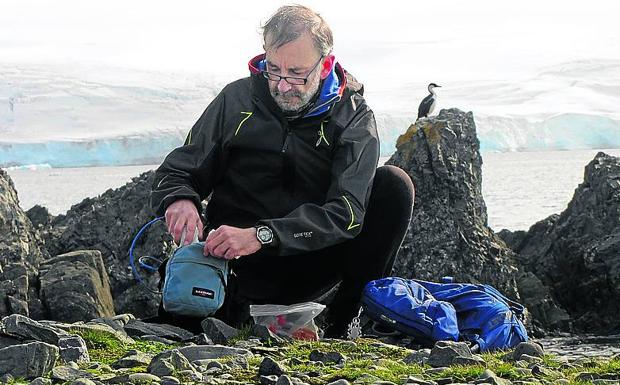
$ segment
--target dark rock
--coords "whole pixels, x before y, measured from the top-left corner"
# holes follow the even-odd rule
[[[54,366],[59,356],[59,349],[55,346],[39,341],[25,344],[12,346],[0,349],[0,374],[10,374],[15,377],[34,378],[47,375]]]
[[[558,330],[565,329],[568,324],[570,317],[566,311],[558,305],[553,296],[549,287],[545,286],[541,280],[536,275],[531,272],[521,271],[517,278],[517,283],[521,297],[523,298],[523,303],[530,312],[534,320],[534,325],[538,337],[544,336],[545,330]]]
[[[116,369],[121,368],[132,368],[140,366],[145,366],[150,364],[153,357],[149,354],[135,350],[130,350],[121,358],[112,364],[111,366]]]
[[[78,363],[85,362],[90,362],[90,359],[86,344],[83,338],[77,335],[73,335],[69,336],[64,336],[59,338],[58,342],[58,346],[60,350],[60,358],[65,362],[74,362]]]
[[[509,297],[518,299],[514,253],[488,226],[486,208],[482,194],[482,163],[473,115],[454,109],[440,111],[439,116],[418,120],[397,140],[397,151],[386,164],[392,164],[406,171],[413,181],[416,189],[414,214],[408,231],[391,274],[397,276],[438,281],[442,276],[453,276],[457,282],[486,283],[493,285]]]
[[[194,337],[193,333],[179,327],[171,325],[148,323],[137,320],[129,320],[124,328],[128,335],[132,337],[140,337],[146,335],[153,335],[173,341],[184,341]]]
[[[3,318],[0,322],[0,333],[19,338],[23,340],[34,340],[48,343],[57,346],[60,338],[69,336],[68,332],[43,324],[21,315],[14,314]]]
[[[269,357],[265,357],[262,361],[260,365],[259,364],[258,374],[264,376],[274,375],[279,376],[286,372],[285,368],[279,363]]]
[[[0,317],[12,314],[11,305],[22,314],[33,314],[40,316],[43,311],[39,305],[36,284],[37,269],[40,263],[50,255],[39,246],[44,244],[43,240],[19,205],[17,194],[13,183],[5,170],[0,169]],[[33,304],[33,309],[25,310],[22,301]],[[23,284],[15,285],[16,279],[20,280]],[[14,298],[9,306],[9,295]],[[20,269],[19,275],[15,272]]]
[[[620,158],[607,155],[601,152],[586,166],[584,180],[576,189],[573,198],[564,212],[540,222],[530,228],[526,237],[517,249],[525,270],[534,273],[546,286],[550,287],[553,296],[575,321],[573,325],[575,330],[587,332],[608,332],[612,330],[620,330],[620,318],[616,317],[620,310],[620,230]]]
[[[309,356],[309,361],[314,361],[321,362],[325,364],[329,364],[331,363],[336,364],[343,363],[346,359],[341,353],[334,351],[327,352],[323,352],[318,350],[313,350]]]
[[[204,319],[201,323],[202,328],[206,335],[216,344],[225,344],[231,339],[239,335],[239,330],[228,325],[222,321],[215,318],[209,317]]]
[[[177,349],[165,351],[153,357],[148,367],[148,372],[158,376],[168,376],[183,370],[192,370],[194,369],[189,360],[182,354]]]
[[[446,367],[452,365],[456,357],[470,358],[474,358],[467,344],[463,342],[443,341],[438,341],[432,349],[427,363],[432,367],[436,368],[441,367]]]
[[[61,321],[72,322],[88,320],[99,317],[105,317],[114,315],[114,308],[107,274],[100,252],[96,250],[83,250],[60,255],[47,261],[40,266],[41,299],[49,310],[51,319]]]
[[[251,328],[250,334],[255,337],[259,338],[260,341],[265,343],[269,342],[275,345],[284,344],[285,340],[271,331],[267,326],[258,324],[253,324]]]
[[[184,342],[189,342],[193,343],[197,345],[213,345],[213,341],[204,333],[200,333],[200,334],[195,335],[188,339],[184,340]]]
[[[101,251],[104,264],[108,269],[111,290],[117,312],[134,314],[138,319],[156,315],[159,303],[159,296],[149,292],[136,282],[127,267],[127,254],[133,238],[142,226],[154,217],[147,202],[150,198],[150,192],[154,177],[154,172],[150,171],[135,178],[129,183],[117,189],[111,189],[95,198],[88,198],[73,206],[66,214],[55,217],[50,226],[44,233],[47,247],[53,256],[77,250],[94,249]],[[161,223],[152,226],[136,245],[135,256],[147,255],[162,259],[171,253],[173,246],[172,238],[167,232],[165,224]],[[155,289],[159,280],[158,274],[148,274],[145,270],[141,270],[142,276],[146,284]]]
[[[279,376],[273,375],[260,375],[259,378],[259,383],[262,385],[275,385],[277,381],[278,377]]]
[[[13,337],[7,336],[0,334],[0,349],[10,346],[21,344],[22,340]]]
[[[13,314],[18,314],[26,316],[29,316],[29,309],[28,304],[25,300],[21,300],[15,297],[8,295],[7,298],[8,299],[10,312]]]
[[[276,382],[275,385],[293,385],[293,383],[290,377],[286,375],[281,375]]]
[[[43,227],[49,225],[53,217],[49,212],[47,208],[46,208],[37,204],[31,208],[25,212],[25,213],[35,228]]]
[[[514,251],[518,250],[521,246],[523,241],[527,236],[527,232],[522,230],[514,231],[510,231],[506,229],[503,229],[496,234],[505,242],[508,247]]]
[[[36,378],[27,385],[51,385],[52,383],[51,379],[42,377],[37,377],[39,378]],[[70,384],[73,385],[74,385],[74,383]]]

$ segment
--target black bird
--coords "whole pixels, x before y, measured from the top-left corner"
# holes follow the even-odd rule
[[[430,83],[428,86],[428,90],[430,94],[423,99],[419,106],[418,111],[418,116],[417,120],[423,117],[426,117],[433,112],[436,102],[436,95],[433,89],[440,86],[434,83]]]

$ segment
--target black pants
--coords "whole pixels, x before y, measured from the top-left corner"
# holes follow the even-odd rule
[[[411,219],[414,196],[414,188],[410,178],[405,172],[395,166],[384,166],[377,169],[361,233],[353,239],[340,244],[304,254],[289,256],[269,256],[259,253],[236,260],[231,264],[234,274],[229,277],[225,301],[222,307],[214,316],[232,326],[238,327],[250,321],[249,305],[270,303],[285,305],[314,300],[340,283],[333,299],[328,308],[327,321],[331,326],[328,334],[339,335],[357,313],[362,290],[369,281],[387,276],[390,272]],[[193,330],[199,330],[195,320],[170,316],[160,307],[159,316],[165,321]]]

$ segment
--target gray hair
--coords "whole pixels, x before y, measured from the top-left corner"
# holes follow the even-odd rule
[[[262,27],[263,33],[264,49],[275,47],[276,49],[296,39],[308,32],[312,38],[315,46],[321,55],[325,56],[329,54],[333,47],[333,35],[331,29],[320,15],[309,8],[301,5],[290,5],[280,7],[269,19]]]

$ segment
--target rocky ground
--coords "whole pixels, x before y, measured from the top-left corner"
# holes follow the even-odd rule
[[[354,341],[330,339],[318,341],[296,341],[284,339],[259,326],[241,330],[234,329],[215,319],[208,318],[203,321],[204,334],[194,335],[175,326],[147,324],[127,315],[98,319],[85,323],[38,322],[21,315],[12,315],[1,319],[0,330],[3,335],[0,339],[0,381],[11,384],[65,384],[78,385],[101,384],[249,384],[278,385],[329,384],[333,385],[362,384],[384,385],[401,384],[620,384],[620,358],[617,345],[614,352],[604,348],[600,352],[615,354],[604,359],[588,354],[584,356],[560,354],[562,343],[570,343],[568,338],[522,343],[510,351],[478,355],[472,353],[464,342],[439,342],[431,349],[418,348],[408,340],[400,340],[408,346],[388,344],[377,338],[360,338]]]
[[[149,325],[135,319],[156,314],[159,298],[138,285],[128,267],[127,250],[138,229],[152,218],[148,202],[153,173],[145,173],[119,189],[110,190],[76,204],[64,215],[53,217],[41,206],[23,212],[11,179],[0,168],[0,375],[4,383],[65,384],[122,383],[174,384],[181,383],[341,384],[352,383],[389,384],[437,384],[620,383],[620,323],[617,315],[620,304],[620,159],[600,152],[585,168],[584,179],[565,211],[534,224],[527,232],[493,232],[487,225],[486,209],[481,190],[481,159],[473,115],[454,109],[440,111],[438,116],[417,121],[398,140],[396,152],[388,162],[405,170],[417,186],[414,216],[391,275],[438,281],[443,276],[453,276],[456,281],[492,284],[514,300],[522,302],[528,308],[528,334],[540,339],[504,353],[473,355],[465,344],[440,342],[431,349],[423,349],[404,336],[311,342],[287,341],[257,326],[239,331],[210,318],[203,322],[204,333],[197,336],[177,327]],[[164,258],[174,247],[164,225],[154,227],[137,245],[136,254]],[[158,284],[157,274],[143,274],[147,286],[154,288]]]

